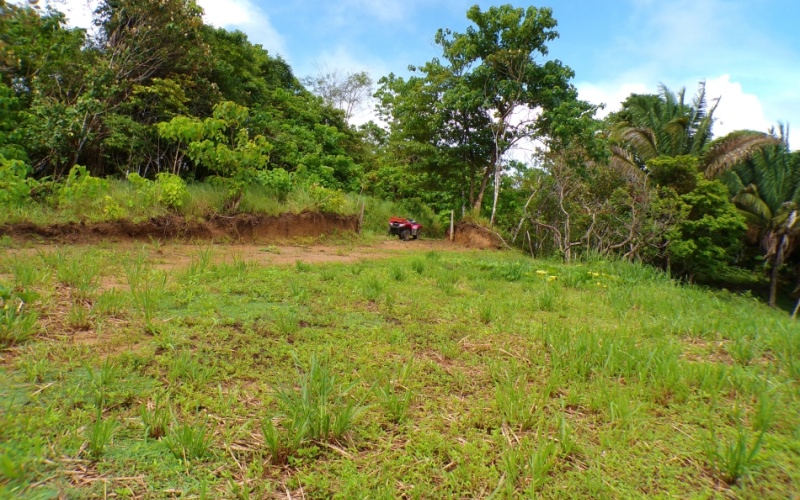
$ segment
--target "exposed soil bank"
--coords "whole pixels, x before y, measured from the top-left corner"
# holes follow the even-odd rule
[[[469,248],[490,249],[500,249],[504,247],[503,241],[493,232],[481,226],[465,221],[463,221],[455,225],[454,232],[454,242]]]
[[[14,239],[40,242],[77,243],[91,243],[100,241],[173,240],[188,242],[204,241],[215,242],[260,243],[274,241],[283,241],[305,237],[316,237],[335,233],[356,232],[358,224],[357,217],[325,213],[304,212],[299,214],[285,214],[278,216],[266,216],[243,214],[230,217],[216,216],[203,220],[190,220],[177,216],[165,216],[138,223],[123,221],[96,223],[72,223],[44,225],[25,223],[0,226],[0,236],[7,235]]]

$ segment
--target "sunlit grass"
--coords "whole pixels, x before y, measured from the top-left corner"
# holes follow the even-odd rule
[[[533,261],[512,253],[418,253],[386,260],[321,265],[294,261],[284,266],[259,265],[223,248],[200,249],[179,269],[160,271],[160,249],[151,245],[139,252],[120,252],[116,247],[28,252],[36,267],[16,255],[0,256],[0,277],[38,295],[30,311],[36,323],[29,334],[3,353],[0,378],[0,497],[100,497],[113,490],[119,496],[246,498],[277,491],[305,498],[422,496],[427,497],[712,497],[716,495],[786,497],[797,494],[800,427],[800,328],[785,315],[739,295],[678,285],[656,270],[622,262],[588,261],[569,266],[550,261]],[[102,472],[110,484],[90,480]]]

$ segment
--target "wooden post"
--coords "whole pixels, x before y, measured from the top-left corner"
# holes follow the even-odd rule
[[[454,210],[451,210],[450,230],[450,242],[454,241]]]
[[[363,220],[365,207],[365,203],[363,201],[362,204],[358,220],[358,224],[357,233],[361,235],[363,224]]]

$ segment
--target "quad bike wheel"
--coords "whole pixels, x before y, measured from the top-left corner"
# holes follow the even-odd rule
[[[400,239],[404,241],[408,241],[410,234],[410,230],[408,229],[403,229],[400,234]]]

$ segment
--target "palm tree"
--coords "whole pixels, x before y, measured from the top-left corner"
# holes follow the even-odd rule
[[[800,231],[800,151],[790,152],[787,138],[788,130],[781,127],[777,144],[762,148],[754,154],[749,159],[730,170],[721,172],[720,178],[729,188],[733,196],[732,200],[746,218],[749,226],[757,231],[764,256],[770,267],[770,284],[769,305],[774,306],[776,301],[779,269],[793,249]],[[707,171],[708,176],[716,173]]]
[[[611,164],[630,176],[641,177],[647,172],[646,162],[659,156],[693,155],[700,158],[702,170],[706,172],[709,178],[741,162],[760,147],[777,142],[768,134],[750,131],[735,132],[713,141],[714,113],[720,99],[715,99],[709,109],[706,93],[705,82],[701,82],[697,93],[691,103],[686,102],[685,88],[675,93],[662,84],[658,94],[630,95],[623,104],[623,109],[612,116],[612,131]]]

